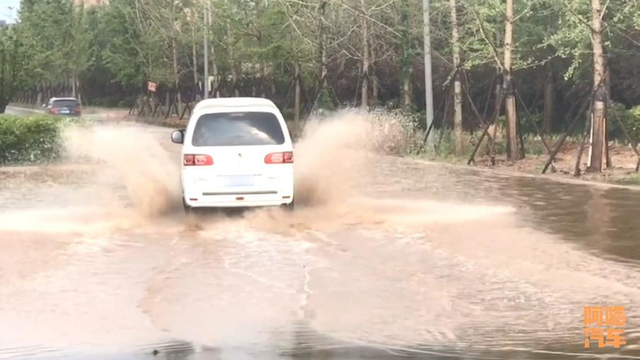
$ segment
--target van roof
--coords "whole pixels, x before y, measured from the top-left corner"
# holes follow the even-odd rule
[[[75,98],[71,97],[53,97],[49,100],[52,101],[79,101]]]
[[[207,109],[223,108],[244,107],[270,107],[278,111],[278,109],[274,103],[270,100],[264,98],[244,97],[233,97],[231,98],[220,98],[208,99],[200,101],[194,108],[193,112],[196,112]]]

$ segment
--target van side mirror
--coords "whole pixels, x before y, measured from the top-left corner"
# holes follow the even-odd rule
[[[171,137],[172,142],[178,144],[183,144],[184,142],[184,130],[176,130],[172,132]]]

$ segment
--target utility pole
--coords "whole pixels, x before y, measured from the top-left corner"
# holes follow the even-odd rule
[[[206,4],[206,8],[204,10],[204,80],[204,94],[203,99],[209,99],[209,77],[208,44],[209,20],[209,14],[210,0],[205,0]]]
[[[431,50],[430,27],[430,0],[423,0],[423,21],[424,51],[425,93],[426,115],[426,126],[425,130],[428,130],[432,123],[434,115],[433,102],[433,88],[432,69]],[[426,139],[427,147],[431,144],[430,140],[431,136]]]

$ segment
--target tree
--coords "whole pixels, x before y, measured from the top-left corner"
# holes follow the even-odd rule
[[[601,172],[603,167],[603,159],[605,154],[606,138],[606,100],[607,98],[605,84],[605,59],[602,20],[604,13],[599,0],[592,0],[592,11],[591,36],[593,47],[594,66],[593,71],[594,95],[592,109],[592,153],[587,171],[594,172]]]
[[[160,91],[194,89],[202,77],[204,64],[201,55],[204,30],[209,33],[210,67],[215,79],[216,94],[267,96],[284,108],[287,118],[299,122],[319,105],[331,107],[356,103],[366,107],[383,103],[411,110],[424,110],[422,68],[421,3],[414,1],[362,0],[111,0],[106,6],[85,8],[76,0],[23,0],[19,23],[11,28],[20,31],[20,43],[30,42],[27,60],[30,66],[28,79],[18,87],[18,98],[36,102],[53,95],[77,95],[92,104],[96,98],[113,96],[118,104],[125,97],[139,92],[148,80],[160,83]],[[640,7],[636,1],[608,0],[600,9],[601,41],[594,35],[593,4],[587,1],[555,0],[431,0],[433,75],[436,103],[444,101],[449,84],[454,90],[448,114],[453,114],[456,153],[462,153],[462,123],[472,131],[492,120],[491,115],[495,111],[507,119],[509,159],[520,158],[517,112],[521,96],[536,118],[545,118],[541,128],[548,132],[562,128],[560,122],[573,117],[579,108],[574,106],[594,88],[595,63],[604,62],[605,96],[613,95],[627,106],[637,105],[640,94]],[[202,11],[209,4],[215,19],[205,28]],[[606,114],[602,131],[597,123],[592,124],[595,131],[607,133]],[[593,55],[598,43],[602,44],[602,57]],[[528,117],[521,131],[531,131]]]
[[[83,73],[90,66],[93,61],[95,48],[93,46],[94,40],[91,33],[87,31],[88,27],[86,21],[86,11],[82,3],[79,7],[69,4],[69,12],[71,19],[69,38],[69,55],[67,72],[72,85],[72,96],[77,97],[82,104],[82,97],[79,90],[79,78]]]
[[[398,66],[402,100],[401,101],[402,106],[405,111],[413,110],[413,90],[412,81],[414,60],[418,54],[417,36],[415,30],[412,31],[415,17],[411,15],[420,12],[412,10],[412,2],[400,1],[395,6],[395,27],[400,35],[397,44],[396,54]]]
[[[26,89],[32,80],[34,75],[32,71],[34,65],[30,62],[36,57],[33,54],[33,43],[32,39],[22,32],[22,28],[15,26],[4,28],[0,28],[0,113],[4,113],[7,106],[13,97],[20,91]]]
[[[630,59],[640,46],[633,38],[639,23],[635,20],[639,3],[620,0],[607,1],[604,7],[600,1],[582,2],[563,1],[550,3],[558,17],[556,32],[548,35],[547,42],[555,47],[557,56],[569,60],[570,64],[564,75],[564,79],[578,84],[583,83],[587,94],[592,102],[589,118],[591,133],[591,141],[588,172],[602,172],[607,150],[607,117],[606,110],[608,98],[611,94],[610,88],[615,87],[614,76],[616,69],[608,65],[616,62],[619,68],[622,64],[616,60],[620,58]],[[620,72],[616,81],[621,81],[628,76]]]
[[[160,46],[155,37],[148,33],[148,29],[139,17],[134,3],[128,0],[111,0],[109,7],[104,13],[99,32],[109,40],[105,42],[106,47],[101,54],[106,66],[114,75],[114,80],[127,87],[139,88],[146,80],[157,80],[152,77]]]
[[[451,28],[452,34],[451,38],[452,48],[452,53],[454,72],[454,122],[455,144],[455,154],[460,156],[463,152],[463,135],[462,112],[462,99],[461,74],[460,64],[461,66],[460,54],[459,33],[457,15],[457,0],[450,0]]]
[[[505,108],[507,128],[507,158],[510,160],[518,160],[522,157],[518,143],[518,119],[516,107],[516,99],[514,93],[512,79],[512,61],[513,39],[514,5],[512,0],[506,0],[506,7],[505,29],[504,46],[503,79],[503,90],[505,93]]]

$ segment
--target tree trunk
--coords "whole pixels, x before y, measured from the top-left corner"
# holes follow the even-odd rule
[[[72,97],[77,98],[77,85],[76,78],[74,75],[71,79]]]
[[[379,102],[379,80],[375,74],[372,74],[372,102],[374,106],[377,106]]]
[[[545,83],[544,98],[544,116],[543,133],[550,133],[552,129],[552,125],[554,116],[555,86],[554,75],[550,65],[549,67]]]
[[[229,45],[228,50],[229,54],[229,58],[231,66],[232,84],[234,96],[239,97],[238,80],[238,73],[236,64],[234,46],[235,48],[235,43],[233,39],[231,27],[232,26],[228,25],[228,33]]]
[[[266,73],[265,64],[263,60],[261,60],[260,63],[260,85],[259,83],[261,97],[266,98]]]
[[[327,52],[325,48],[323,48],[322,55],[322,66],[321,77],[320,90],[322,90],[326,84],[327,81],[328,71],[326,64],[327,60]]]
[[[411,47],[411,42],[409,30],[411,26],[409,18],[410,11],[409,3],[405,1],[401,1],[398,5],[398,27],[400,31],[401,38],[398,42],[398,47],[397,51],[400,55],[399,64],[400,77],[401,81],[402,107],[405,111],[411,111],[413,104],[413,97],[411,79],[413,71],[412,67],[413,63],[413,59],[410,55]]]
[[[612,167],[612,162],[609,151],[608,142],[608,125],[606,121],[607,116],[607,104],[609,104],[611,97],[611,74],[609,64],[609,60],[607,56],[604,56],[605,70],[605,80],[604,78],[606,92],[605,97],[605,113],[604,136],[604,147],[606,162],[606,168],[608,169]],[[607,51],[603,48],[603,53]]]
[[[193,23],[192,24],[192,61],[194,87],[197,87],[198,83],[197,64],[197,57],[196,40],[195,27]]]
[[[496,67],[496,78],[494,92],[494,110],[499,118],[502,110],[502,98],[501,100],[502,94],[502,70],[499,64]],[[501,46],[502,39],[500,37],[500,33],[496,31],[495,40],[495,47],[498,48]],[[495,127],[497,129],[497,123]]]
[[[296,131],[300,131],[300,109],[301,99],[300,76],[300,68],[299,63],[296,59],[294,66],[295,79],[294,80],[295,91],[294,108],[294,119]]]
[[[37,88],[37,94],[36,101],[36,105],[40,106],[40,105],[44,104],[43,95],[43,87],[42,83],[40,83]]]
[[[218,71],[218,70],[215,59],[215,52],[213,50],[213,43],[211,47],[212,49],[212,55],[214,59],[212,59],[212,75],[214,80],[212,84],[212,85],[215,90],[212,96],[219,98],[220,96],[220,77]],[[207,81],[209,81],[208,78]]]
[[[362,18],[363,49],[362,70],[362,77],[361,100],[361,106],[366,109],[368,108],[369,98],[369,71],[370,63],[369,34],[368,21],[366,15],[365,1],[361,0],[361,9],[363,13]]]
[[[460,78],[460,73],[459,69],[460,65],[460,57],[459,36],[457,20],[457,0],[450,0],[450,4],[452,31],[452,35],[453,63],[455,71],[454,82],[454,116],[455,154],[459,156],[463,153],[463,134],[462,111],[462,88]]]
[[[5,85],[6,63],[6,48],[2,42],[1,44],[3,45],[2,50],[2,57],[0,65],[0,113],[4,113],[8,102],[8,94],[5,93],[6,89],[5,90],[6,83]]]
[[[402,90],[403,96],[403,110],[408,111],[412,108],[413,104],[413,96],[411,82],[411,72],[410,70],[409,75],[410,76],[405,76],[402,87],[403,91]]]
[[[516,106],[516,101],[512,86],[512,54],[513,32],[513,0],[507,0],[507,5],[505,25],[504,54],[503,87],[506,92],[505,103],[505,111],[507,126],[507,159],[512,161],[521,159],[521,153],[518,144],[518,124]]]
[[[275,95],[277,92],[277,80],[275,76],[275,65],[272,65],[271,67],[272,71],[271,82],[270,80],[271,86],[271,94],[275,96]]]
[[[376,58],[375,47],[370,43],[370,52],[371,56],[370,59],[371,65],[372,72],[371,70],[372,90],[372,102],[374,106],[377,106],[379,98],[379,80],[375,72],[375,64]]]
[[[265,72],[265,64],[263,59],[259,59],[259,81],[256,83],[254,80],[254,96],[259,93],[262,98],[266,97]],[[263,0],[259,1],[256,1],[256,9],[259,14],[263,13],[265,8],[268,6],[268,0]],[[257,48],[262,51],[263,47],[263,40],[262,33],[258,31],[257,42]]]
[[[232,78],[233,94],[235,97],[239,97],[240,95],[238,79],[239,78],[236,66],[233,63],[232,68]]]
[[[212,96],[218,98],[220,97],[220,81],[219,74],[217,66],[215,46],[215,42],[212,42],[209,47],[210,51],[210,59],[211,63],[212,75],[214,80],[212,86],[212,92],[213,90]],[[213,4],[209,8],[209,23],[211,24],[213,21]],[[209,81],[207,78],[205,81]]]
[[[172,57],[174,77],[174,83],[177,95],[176,100],[176,106],[179,114],[181,111],[181,101],[179,83],[178,55],[177,44],[175,38],[172,38],[171,41],[172,53]]]
[[[606,125],[605,110],[606,106],[605,71],[605,61],[603,43],[601,12],[602,12],[600,0],[592,0],[592,40],[594,60],[594,87],[595,95],[592,110],[593,114],[592,121],[593,136],[592,147],[592,154],[589,165],[587,169],[588,172],[601,172],[603,167],[603,162],[605,151],[606,141],[605,143]]]
[[[325,47],[323,45],[321,53],[321,64],[320,81],[318,85],[318,88],[316,97],[320,96],[319,95],[323,90],[326,85],[327,82],[328,70],[326,65],[327,61],[327,52]]]
[[[76,96],[75,96],[81,106],[83,106],[84,100],[83,102],[82,90],[80,82],[77,77],[74,77],[74,84],[75,88]]]
[[[314,102],[311,107],[312,111],[317,108],[317,103],[326,83],[327,70],[326,66],[327,56],[325,45],[325,21],[327,0],[320,0],[319,11],[320,18],[318,40],[318,50],[316,68],[316,90],[314,94],[315,98],[313,100]]]
[[[611,98],[611,74],[609,64],[609,60],[607,56],[604,56],[604,68],[605,74],[604,83],[606,93],[606,97],[605,101],[608,103]],[[605,50],[603,46],[603,55],[605,52]]]
[[[362,75],[361,96],[361,107],[366,109],[367,107],[368,109],[368,94],[369,90],[368,83],[368,76],[367,72],[364,68],[364,63],[363,65]]]

